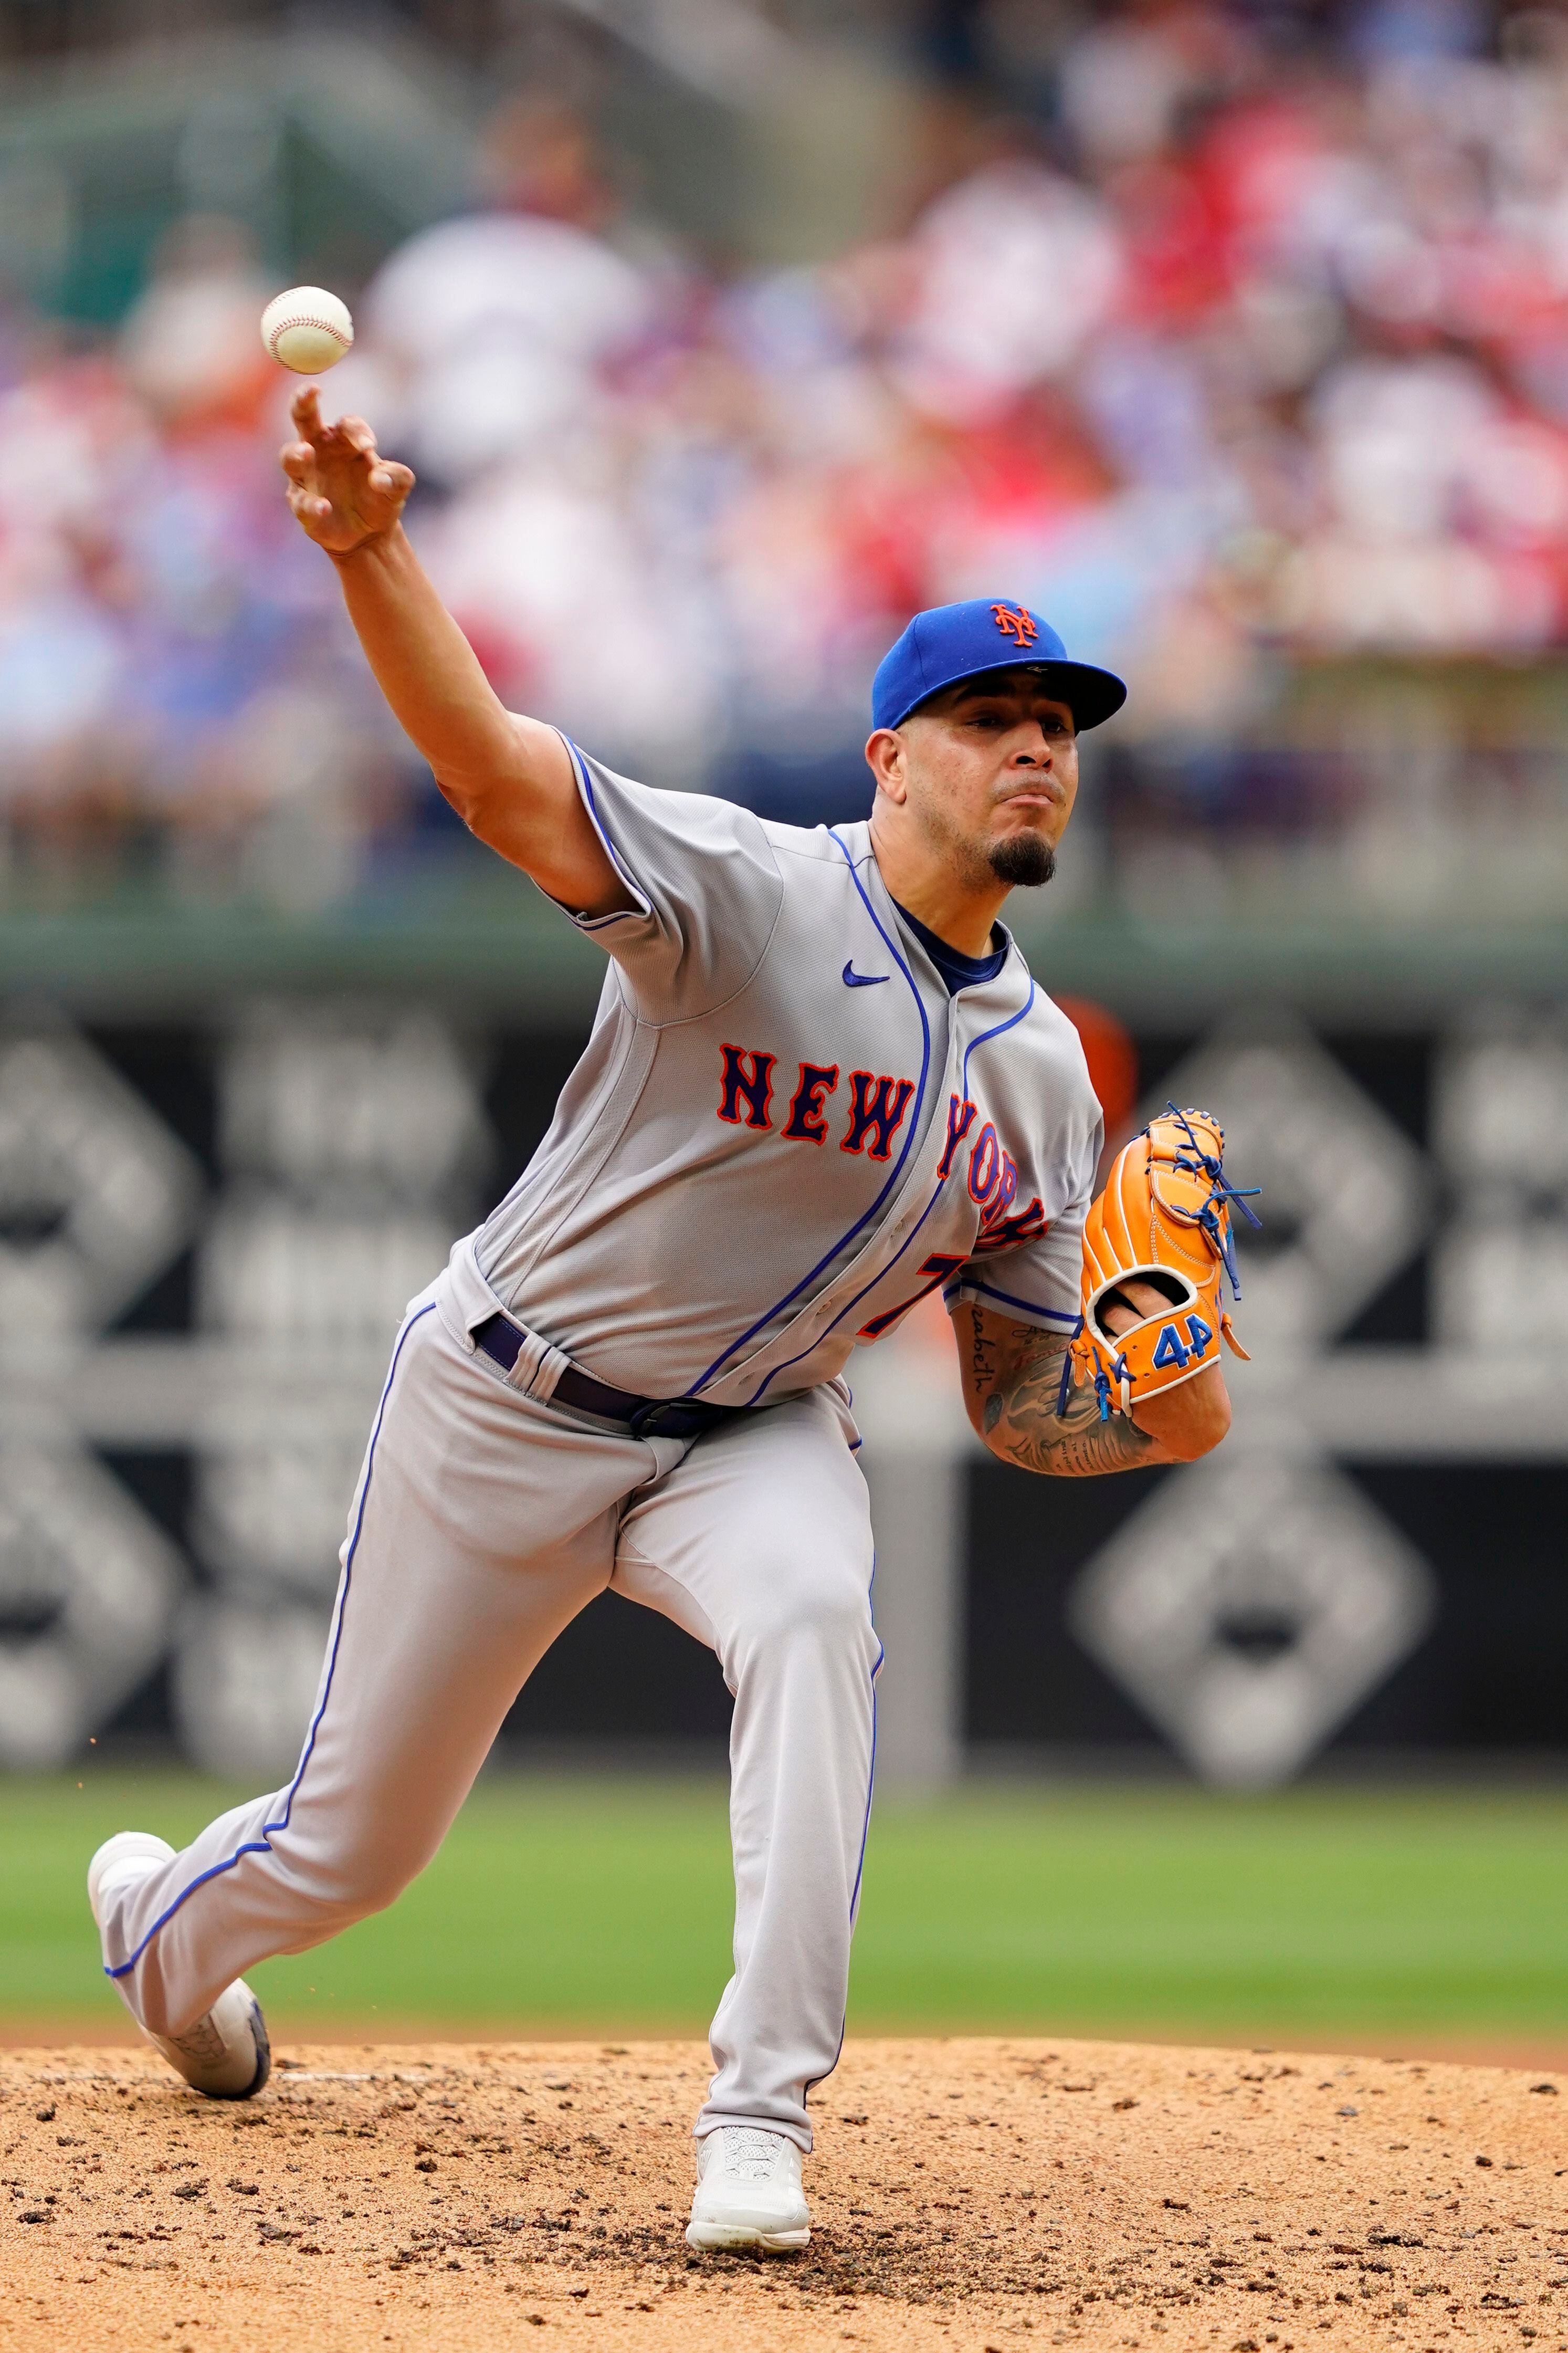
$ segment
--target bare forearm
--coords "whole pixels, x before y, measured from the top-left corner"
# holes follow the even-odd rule
[[[493,691],[463,632],[443,604],[398,522],[345,554],[331,550],[349,614],[374,676],[400,724],[428,762],[443,794],[478,839],[533,877],[549,894],[575,911],[597,914],[632,903],[579,800],[572,761],[559,733],[543,723],[509,712]]]
[[[987,1448],[1001,1459],[1040,1474],[1068,1477],[1098,1476],[1168,1460],[1153,1440],[1121,1415],[1101,1419],[1092,1388],[1069,1388],[1063,1412],[1058,1411],[1067,1340],[1039,1332],[1016,1359],[984,1325],[990,1320],[980,1312],[969,1310],[970,1330],[959,1332],[972,1418]]]
[[[956,1308],[953,1317],[967,1409],[977,1433],[997,1457],[1045,1476],[1081,1477],[1194,1460],[1219,1442],[1229,1424],[1229,1407],[1217,1366],[1192,1383],[1148,1400],[1138,1408],[1138,1421],[1115,1412],[1102,1419],[1092,1384],[1069,1380],[1065,1398],[1061,1387],[1067,1339],[971,1305]]]
[[[1154,1439],[1121,1415],[1101,1419],[1092,1390],[1071,1392],[1063,1415],[1054,1413],[1055,1383],[1060,1381],[1058,1363],[1049,1406],[1026,1384],[1007,1398],[994,1395],[986,1402],[984,1442],[1002,1459],[1034,1472],[1060,1477],[1091,1477],[1161,1463],[1172,1459]]]
[[[371,668],[395,718],[453,797],[488,789],[520,767],[519,725],[496,695],[463,632],[445,607],[399,523],[344,555],[334,555],[346,607]]]
[[[279,453],[289,508],[304,533],[332,559],[363,652],[394,713],[429,765],[445,797],[474,833],[572,911],[597,915],[633,902],[578,796],[573,760],[554,729],[508,712],[491,688],[462,631],[443,606],[403,532],[400,514],[415,483],[409,468],[379,453],[371,427],[361,417],[325,422],[312,385],[296,396],[289,411],[298,437]]]

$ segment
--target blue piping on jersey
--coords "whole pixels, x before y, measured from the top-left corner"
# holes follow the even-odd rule
[[[874,1793],[879,1726],[877,1680],[885,1660],[885,1649],[879,1637],[877,1656],[870,1672],[872,1718],[868,1791],[858,1863],[849,1903],[849,1920],[852,1934],[858,1908]],[[806,2080],[803,2087],[803,2100],[837,2068],[842,2051],[847,2023],[846,2011],[833,2061],[822,2075]],[[874,1593],[877,1562],[875,1549],[868,1597],[874,1632]]]
[[[829,1333],[882,1282],[907,1251],[942,1196],[948,1179],[944,1177],[901,1247],[870,1281],[796,1356],[774,1367],[746,1401],[748,1407],[757,1405],[774,1377],[811,1356]],[[1028,996],[1021,1010],[972,1040],[963,1056],[961,1079],[963,1092],[967,1095],[969,1061],[977,1048],[1021,1021],[1031,1008],[1035,992],[1032,978]]]
[[[324,1687],[293,1779],[289,1786],[281,1816],[262,1825],[262,1837],[241,1844],[232,1855],[202,1873],[167,1906],[124,1963],[103,1970],[112,1979],[129,1975],[157,1934],[199,1887],[234,1868],[245,1854],[270,1851],[270,1833],[288,1828],[293,1801],[312,1753],[324,1712],[330,1699],[352,1579],[353,1561],[362,1529],[373,1474],[374,1452],[390,1392],[403,1349],[416,1324],[434,1310],[434,1301],[409,1319],[400,1335],[393,1355],[367,1451],[365,1474],[352,1536],[346,1555]]]
[[[976,1291],[1011,1305],[1024,1308],[1032,1314],[1045,1316],[1075,1329],[1079,1320],[1076,1313],[1058,1310],[1007,1293],[994,1286],[970,1278],[962,1278],[949,1286],[943,1294],[944,1303],[961,1290]]]
[[[563,733],[562,738],[572,758],[590,820],[616,873],[641,903],[629,910],[613,910],[603,917],[571,917],[580,929],[595,930],[605,924],[634,915],[647,916],[654,913],[651,902],[623,860],[605,828],[597,811],[585,758],[573,740]]]
[[[868,1791],[859,1852],[850,1901],[849,1915],[852,1926],[858,1910],[873,1798],[878,1737],[877,1679],[884,1663],[885,1649],[879,1635],[876,1658],[870,1671],[872,1728]],[[877,1570],[877,1553],[873,1544],[871,1572],[868,1588],[868,1609],[875,1634],[875,1584]]]
[[[974,1039],[966,1050],[963,1060],[961,1081],[962,1092],[966,1099],[968,1095],[968,1070],[971,1058],[980,1046],[1001,1034],[1026,1018],[1032,1008],[1035,995],[1035,985],[1031,975],[1028,994],[1024,1005],[1016,1014]]]
[[[885,1185],[868,1208],[793,1288],[740,1335],[691,1386],[687,1394],[696,1397],[715,1379],[723,1366],[778,1314],[795,1302],[879,1211],[896,1187],[919,1131],[921,1114],[931,1060],[930,1025],[919,987],[905,958],[875,912],[846,845],[831,827],[828,835],[845,857],[850,878],[871,919],[909,986],[921,1018],[922,1033],[922,1063],[915,1102],[903,1145]]]
[[[776,1376],[810,1356],[844,1317],[853,1312],[867,1296],[884,1280],[910,1248],[942,1198],[946,1180],[939,1186],[909,1235],[892,1257],[823,1329],[805,1350],[773,1368],[746,1401],[748,1407],[756,1406]]]

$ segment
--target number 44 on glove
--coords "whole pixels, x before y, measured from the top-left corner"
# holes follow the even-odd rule
[[[1220,1335],[1245,1360],[1221,1299],[1222,1272],[1240,1297],[1230,1222],[1233,1202],[1256,1227],[1260,1221],[1247,1205],[1258,1187],[1244,1193],[1229,1185],[1223,1169],[1224,1134],[1211,1115],[1194,1109],[1180,1112],[1173,1104],[1119,1152],[1086,1220],[1081,1282],[1081,1322],[1063,1369],[1063,1409],[1073,1366],[1094,1383],[1102,1419],[1116,1410],[1131,1416],[1139,1402],[1194,1377],[1217,1359]],[[1103,1319],[1107,1305],[1131,1306],[1119,1287],[1131,1278],[1151,1286],[1169,1305],[1117,1333]]]

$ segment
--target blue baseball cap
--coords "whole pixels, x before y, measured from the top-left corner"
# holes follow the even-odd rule
[[[872,717],[876,728],[895,728],[929,697],[967,678],[1000,669],[1026,668],[1041,675],[1056,698],[1069,705],[1079,732],[1103,723],[1120,710],[1128,695],[1124,681],[1109,670],[1068,659],[1062,639],[1042,617],[1016,603],[976,599],[930,609],[916,615],[880,663],[872,684]]]

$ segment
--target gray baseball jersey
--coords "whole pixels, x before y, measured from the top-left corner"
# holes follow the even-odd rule
[[[879,1645],[871,1616],[872,1530],[838,1374],[856,1342],[876,1339],[933,1287],[1063,1330],[1076,1321],[1081,1227],[1100,1146],[1100,1117],[1076,1034],[1010,946],[995,976],[950,994],[882,885],[865,827],[797,831],[711,799],[645,790],[574,754],[584,797],[635,906],[587,923],[612,957],[596,1023],[545,1141],[515,1188],[407,1312],[349,1517],[337,1608],[300,1768],[287,1788],[229,1812],[118,1898],[102,1921],[104,1964],[134,2013],[156,2033],[184,2034],[237,1973],[268,1953],[301,1951],[390,1899],[436,1850],[520,1687],[565,1623],[607,1585],[713,1647],[735,1699],[731,1750],[736,1895],[733,1973],[711,2030],[716,2072],[697,2130],[739,2123],[812,2141],[806,2094],[837,2063],[869,1809]],[[631,1433],[547,1402],[566,1359],[629,1390],[777,1409],[733,1417],[696,1441]],[[529,1331],[510,1373],[475,1347],[472,1334],[501,1304]]]
[[[865,824],[809,830],[767,822],[722,800],[648,789],[573,751],[582,798],[635,903],[630,911],[577,921],[611,957],[595,1028],[543,1143],[509,1196],[454,1251],[451,1276],[469,1325],[498,1305],[594,1376],[637,1393],[749,1407],[805,1390],[840,1373],[855,1345],[879,1338],[928,1291],[982,1302],[1022,1322],[1070,1330],[1078,1314],[1081,1231],[1101,1142],[1101,1119],[1076,1029],[1040,990],[1012,942],[996,976],[952,996],[883,885]]]

